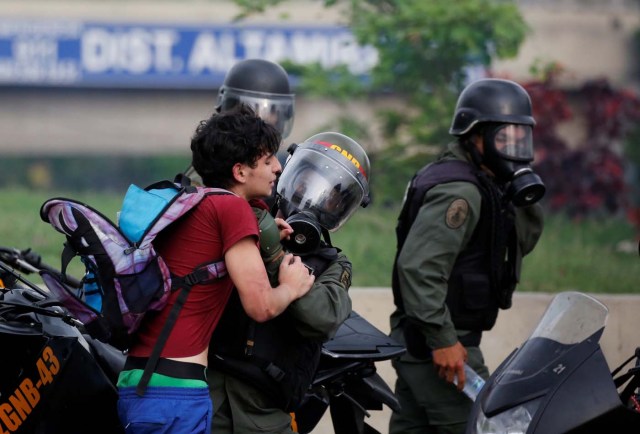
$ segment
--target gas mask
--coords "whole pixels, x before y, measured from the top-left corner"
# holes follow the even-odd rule
[[[517,207],[527,206],[536,203],[544,196],[546,188],[541,179],[532,169],[530,164],[533,160],[533,150],[532,127],[528,125],[514,124],[496,124],[488,123],[483,129],[484,153],[481,158],[481,163],[488,167],[495,175],[498,182],[506,186],[506,197]]]
[[[338,133],[321,133],[309,139],[300,145],[292,145],[289,149],[290,156],[285,165],[277,185],[278,207],[286,221],[290,224],[294,231],[289,240],[283,241],[288,251],[297,254],[313,253],[320,245],[323,235],[337,230],[346,222],[359,206],[366,206],[369,201],[368,181],[365,174],[370,164],[365,153],[355,141]]]
[[[322,228],[314,214],[308,211],[303,211],[292,214],[285,220],[293,228],[293,233],[288,240],[282,240],[287,251],[300,255],[315,252],[320,245],[322,238]]]

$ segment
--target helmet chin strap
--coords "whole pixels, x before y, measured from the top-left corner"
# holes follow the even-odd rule
[[[467,136],[463,138],[462,137],[461,142],[462,147],[470,157],[472,162],[479,168],[482,168],[483,163],[483,159],[481,154],[478,149],[470,138],[472,136]]]

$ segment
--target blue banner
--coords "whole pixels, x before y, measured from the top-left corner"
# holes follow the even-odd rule
[[[318,63],[324,67],[346,65],[353,73],[365,75],[378,62],[377,51],[372,47],[358,45],[348,28],[335,26],[235,26],[225,25],[199,26],[152,24],[130,24],[59,21],[0,19],[0,85],[18,86],[59,86],[117,88],[214,88],[219,86],[229,68],[238,61],[247,58],[262,58],[278,62],[286,60],[302,64]]]

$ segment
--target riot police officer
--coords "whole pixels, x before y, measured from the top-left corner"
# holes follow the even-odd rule
[[[219,91],[216,107],[216,111],[228,111],[240,103],[247,105],[253,109],[259,117],[276,127],[282,135],[282,139],[286,139],[290,134],[293,126],[295,111],[295,104],[294,95],[291,91],[288,75],[284,68],[278,64],[267,60],[259,59],[247,59],[237,63],[229,70]]]
[[[227,112],[241,103],[251,107],[257,115],[267,122],[275,126],[281,134],[283,140],[287,138],[291,132],[295,116],[295,96],[291,91],[288,74],[281,65],[264,59],[245,59],[235,64],[227,73],[218,93],[215,109],[218,112]],[[194,183],[200,184],[199,176],[190,166],[185,173]],[[279,152],[279,159],[282,159]]]
[[[292,433],[290,413],[300,404],[313,378],[320,359],[322,343],[331,338],[351,312],[351,301],[347,292],[351,283],[351,264],[347,257],[329,241],[328,232],[338,230],[360,206],[366,206],[369,200],[369,159],[357,142],[339,133],[328,132],[316,135],[290,149],[291,155],[284,168],[277,188],[279,216],[287,221],[292,231],[288,248],[293,248],[317,278],[307,296],[291,304],[289,309],[272,321],[257,323],[249,319],[235,295],[231,298],[211,340],[208,376],[214,407],[212,433]],[[277,280],[278,251],[283,248],[277,231],[263,211],[257,213],[261,229],[260,246],[271,279]],[[337,191],[340,199],[325,200],[333,191]],[[306,236],[317,231],[323,235],[319,238]]]
[[[485,378],[489,376],[479,346],[483,332],[493,328],[499,309],[510,308],[512,295],[518,281],[522,257],[534,248],[542,232],[543,220],[539,200],[545,192],[544,184],[530,167],[533,157],[532,131],[535,124],[530,99],[524,88],[511,80],[481,79],[468,85],[459,96],[450,131],[456,138],[439,159],[418,171],[409,184],[397,227],[398,246],[393,271],[392,287],[396,309],[391,316],[391,336],[406,344],[408,353],[392,363],[398,376],[395,391],[402,407],[400,412],[392,413],[389,433],[463,433],[472,402],[462,392],[465,362]]]

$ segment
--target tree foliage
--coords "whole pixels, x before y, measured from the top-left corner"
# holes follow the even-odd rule
[[[359,43],[376,47],[380,59],[366,80],[353,76],[344,66],[325,71],[318,65],[285,65],[288,70],[301,76],[298,92],[343,100],[387,93],[401,96],[406,105],[402,110],[386,109],[378,114],[386,147],[372,156],[373,190],[385,204],[400,198],[406,181],[429,157],[414,152],[416,148],[424,150],[442,146],[450,140],[448,130],[457,96],[476,70],[489,71],[493,60],[515,57],[528,29],[514,1],[505,0],[335,0],[319,0],[327,7],[339,7]],[[640,128],[634,128],[640,119],[640,101],[632,92],[615,89],[604,79],[590,81],[571,91],[556,86],[556,80],[562,69],[557,63],[533,65],[531,72],[537,78],[523,84],[531,95],[535,116],[536,167],[548,188],[544,201],[551,211],[563,211],[573,218],[625,212],[640,229],[640,162]],[[244,15],[263,12],[269,7],[286,4],[286,0],[235,0]],[[560,131],[564,123],[580,119],[579,143],[569,144]],[[341,126],[353,130],[358,130],[350,119],[343,119]],[[634,39],[640,48],[640,30]]]
[[[477,69],[484,71],[494,59],[515,57],[528,29],[514,2],[506,0],[365,0],[320,0],[329,8],[339,8],[359,43],[376,47],[379,59],[378,63],[366,78],[356,77],[342,66],[324,70],[318,65],[298,65],[282,62],[287,71],[300,77],[296,92],[342,101],[392,93],[406,102],[402,109],[385,108],[376,114],[385,145],[383,150],[372,156],[372,189],[383,203],[398,201],[402,196],[404,185],[416,169],[434,156],[434,149],[441,149],[451,138],[448,133],[453,108],[460,90]],[[286,6],[286,0],[234,0],[241,9],[240,18],[265,12],[269,8],[277,5]],[[351,118],[343,118],[336,120],[342,132],[367,130],[355,127]]]
[[[434,145],[448,139],[447,131],[452,108],[472,66],[487,67],[494,58],[515,57],[528,29],[513,1],[501,0],[370,0],[322,0],[326,7],[340,9],[359,43],[376,47],[380,60],[370,74],[370,80],[355,79],[343,66],[322,72],[318,65],[297,66],[287,65],[288,69],[300,74],[302,80],[297,90],[313,95],[346,98],[389,92],[402,96],[407,103],[407,108],[400,113],[391,109],[379,114],[388,147],[415,145]],[[286,3],[286,0],[234,0],[242,11],[241,16],[264,12],[268,7]]]
[[[634,204],[634,182],[629,183],[625,176],[632,167],[640,165],[640,158],[637,125],[640,120],[640,99],[632,92],[613,88],[607,80],[601,79],[587,81],[574,91],[559,89],[555,82],[562,69],[555,64],[544,77],[524,84],[532,99],[534,114],[537,123],[534,131],[536,151],[536,170],[542,177],[547,187],[545,201],[549,210],[553,212],[563,212],[573,218],[579,218],[626,213],[636,225],[640,227],[640,204]],[[560,125],[579,118],[584,129],[576,129],[574,133],[580,138],[571,145],[559,132]],[[625,147],[629,158],[625,158]]]

